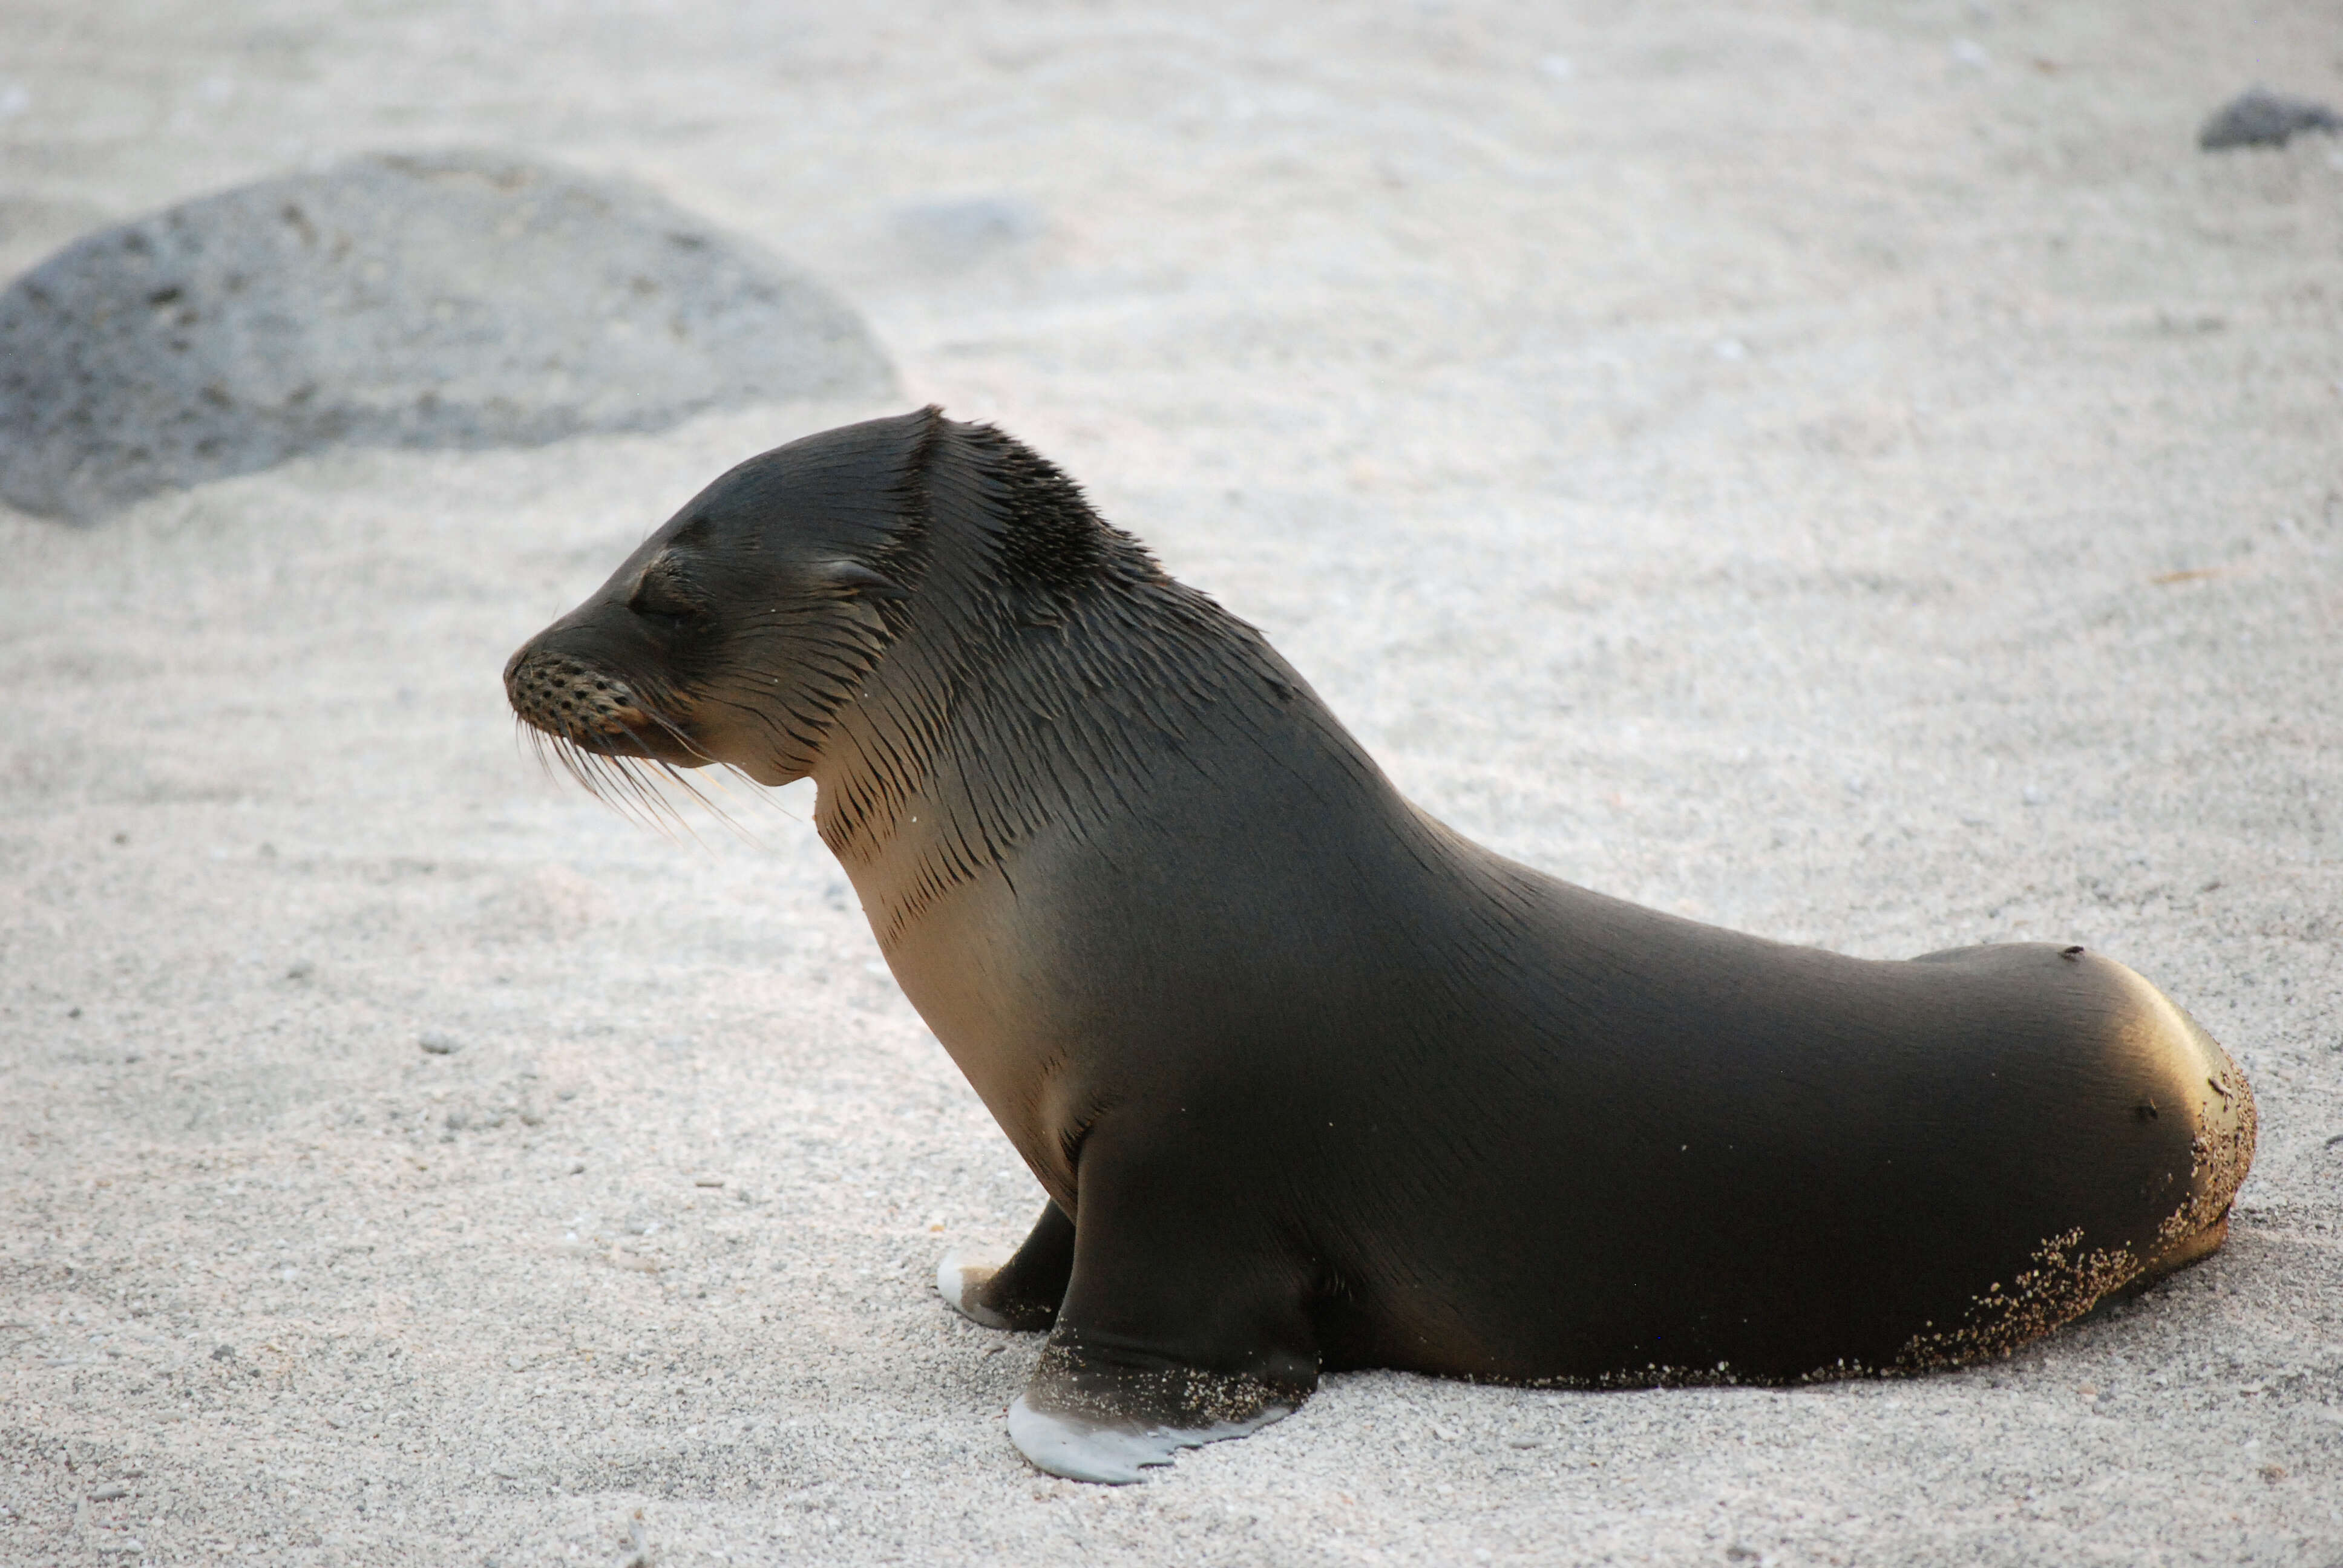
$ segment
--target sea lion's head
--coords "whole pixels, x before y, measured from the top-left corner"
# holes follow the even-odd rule
[[[511,706],[592,787],[598,759],[639,759],[678,769],[728,763],[765,785],[785,784],[810,772],[831,719],[900,629],[921,568],[927,450],[948,427],[935,409],[826,431],[749,459],[719,477],[647,538],[596,593],[528,641],[508,660],[504,678]]]
[[[1154,686],[1184,667],[1175,650],[1152,662],[1133,654],[1151,615],[1185,616],[1190,634],[1218,609],[1168,579],[1139,541],[1103,522],[1064,473],[993,427],[950,421],[934,407],[815,434],[739,464],[707,487],[642,543],[594,595],[528,642],[506,666],[506,690],[518,715],[588,788],[646,803],[655,799],[626,769],[729,764],[765,786],[820,774],[833,740],[862,782],[846,785],[824,830],[848,836],[918,779],[960,694],[1017,687],[1013,652],[1045,645],[1064,651],[1078,624],[1111,637],[1136,679]],[[1083,690],[1107,681],[1097,638],[1067,656]],[[1065,668],[1026,695],[1043,710],[1062,707],[1071,691]]]

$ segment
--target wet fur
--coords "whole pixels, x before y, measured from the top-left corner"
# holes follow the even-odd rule
[[[1144,1459],[1079,1457],[1096,1434],[1234,1435],[1306,1398],[1322,1367],[1379,1365],[1505,1381],[1590,1386],[1800,1379],[1923,1369],[2004,1353],[2213,1246],[2253,1153],[2252,1095],[2234,1063],[2188,1017],[2124,966],[2076,949],[2008,945],[1877,964],[1702,927],[1574,888],[1474,846],[1414,809],[1260,635],[1162,571],[1051,466],[998,432],[925,412],[820,435],[740,466],[680,511],[595,597],[518,653],[507,674],[517,712],[581,756],[739,766],[767,783],[812,774],[821,835],[850,873],[894,972],[1053,1199],[1027,1249],[998,1275],[966,1274],[964,1306],[988,1320],[1054,1328],[1015,1432],[1038,1463],[1114,1478]]]

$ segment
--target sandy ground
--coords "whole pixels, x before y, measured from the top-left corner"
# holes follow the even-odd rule
[[[662,435],[476,456],[341,453],[151,502],[87,532],[0,514],[0,1560],[12,1563],[2343,1563],[2343,143],[2208,157],[2192,145],[2202,116],[2248,82],[2343,99],[2343,10],[2330,0],[1336,6],[414,5],[0,4],[0,274],[92,226],[226,184],[376,146],[481,143],[636,176],[806,263],[865,308],[916,398],[1004,422],[1068,466],[1173,568],[1265,628],[1418,800],[1463,830],[1575,881],[1766,934],[1879,956],[2019,937],[2086,940],[2164,983],[2248,1065],[2264,1137],[2227,1250],[2204,1267],[2008,1362],[1916,1381],[1781,1391],[1521,1393],[1383,1373],[1336,1376],[1299,1416],[1122,1491],[1040,1478],[1007,1444],[1001,1414],[1039,1348],[952,1319],[928,1282],[946,1244],[1013,1242],[1038,1192],[890,979],[794,789],[670,842],[538,776],[518,752],[497,679],[504,657],[715,471],[781,438],[880,408],[783,407]]]

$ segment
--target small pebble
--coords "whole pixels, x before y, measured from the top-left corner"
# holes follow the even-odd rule
[[[2343,118],[2321,103],[2273,93],[2257,85],[2216,112],[2200,129],[2199,147],[2208,151],[2249,146],[2282,146],[2296,134],[2315,131],[2332,133],[2343,130]]]
[[[106,1502],[117,1500],[128,1495],[129,1488],[118,1483],[110,1483],[97,1487],[87,1494],[91,1502]]]
[[[460,1042],[447,1033],[436,1030],[424,1032],[417,1040],[421,1050],[427,1053],[438,1055],[450,1055],[461,1049]]]

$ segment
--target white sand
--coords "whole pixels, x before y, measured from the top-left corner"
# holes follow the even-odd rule
[[[0,271],[14,273],[87,225],[303,162],[387,144],[480,142],[638,176],[806,262],[865,307],[916,397],[1007,424],[1065,464],[1173,568],[1264,627],[1420,802],[1475,837],[1592,886],[1768,934],[1878,956],[2025,936],[2088,941],[2164,983],[2249,1067],[2264,1138],[2228,1248],[2209,1264],[2009,1362],[1927,1380],[1779,1392],[1530,1394],[1383,1373],[1334,1377],[1300,1416],[1123,1491],[1041,1479],[1007,1445],[1001,1414],[1038,1347],[955,1322],[929,1283],[943,1246],[1012,1243],[1037,1191],[890,981],[795,791],[735,807],[765,846],[669,844],[535,774],[518,754],[497,679],[503,658],[709,477],[754,449],[870,409],[789,408],[520,454],[339,455],[152,502],[92,532],[0,517],[0,1559],[9,1563],[2343,1563],[2343,144],[2205,156],[2198,120],[2248,81],[2341,99],[2335,7],[2285,0],[1238,8],[936,5],[866,21],[854,7],[404,5],[13,0],[0,15]],[[998,245],[961,265],[936,236],[987,226],[934,204],[998,197]]]

